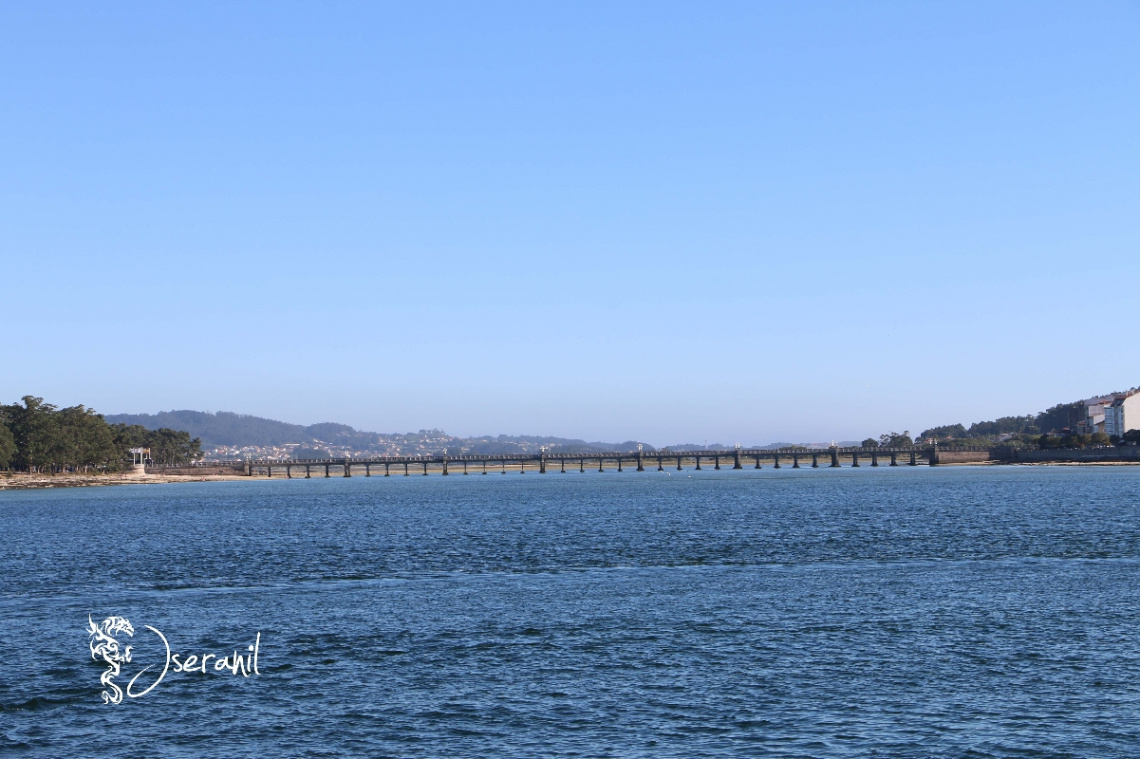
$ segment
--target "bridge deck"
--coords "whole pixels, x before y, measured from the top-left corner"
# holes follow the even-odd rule
[[[795,462],[801,459],[828,460],[836,467],[839,457],[848,458],[857,466],[861,457],[875,464],[879,458],[913,462],[920,458],[934,465],[941,458],[974,454],[980,460],[1003,457],[996,448],[974,447],[941,448],[932,446],[886,448],[768,449],[718,449],[691,451],[655,450],[651,451],[571,452],[551,451],[536,453],[467,454],[456,455],[434,454],[411,456],[377,456],[353,458],[346,457],[315,459],[256,459],[198,462],[193,466],[223,466],[241,467],[248,473],[258,469],[287,468],[344,467],[347,475],[352,466],[385,466],[387,470],[396,465],[439,466],[446,472],[448,465],[483,464],[538,464],[542,472],[549,463],[563,465],[568,462],[612,462],[637,464],[640,470],[646,462],[655,463],[693,461],[707,461],[715,465],[727,461],[735,468],[741,468],[744,462],[771,461],[777,465],[781,460]]]

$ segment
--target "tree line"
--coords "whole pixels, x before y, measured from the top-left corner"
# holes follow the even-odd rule
[[[922,432],[919,438],[953,442],[959,445],[989,445],[1001,438],[1003,443],[1015,445],[1037,445],[1043,448],[1079,448],[1116,443],[1120,440],[1135,442],[1140,439],[1135,430],[1119,438],[1114,438],[1102,432],[1089,434],[1076,434],[1072,430],[1085,420],[1087,410],[1083,401],[1056,405],[1035,415],[1009,416],[990,421],[975,422],[968,427],[958,424],[935,427]]]
[[[909,434],[909,430],[905,430],[903,433],[891,432],[881,435],[878,439],[870,438],[863,440],[860,445],[864,448],[879,448],[877,447],[892,448],[909,447],[915,444]]]
[[[96,471],[117,471],[129,464],[129,448],[150,448],[152,462],[162,464],[184,464],[202,458],[201,441],[185,432],[166,428],[149,430],[139,425],[108,424],[101,415],[83,405],[61,408],[29,395],[22,398],[22,404],[0,405],[0,469],[35,472]]]

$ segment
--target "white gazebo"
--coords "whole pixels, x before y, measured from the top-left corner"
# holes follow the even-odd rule
[[[132,457],[132,468],[135,473],[140,474],[145,474],[145,466],[150,460],[151,452],[149,448],[132,448],[128,450]]]

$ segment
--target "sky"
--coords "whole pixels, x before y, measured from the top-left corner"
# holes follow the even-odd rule
[[[447,3],[316,2],[0,3],[0,371],[0,403],[32,393],[60,406],[83,404],[106,413],[187,409],[240,412],[305,424],[331,420],[382,433],[440,427],[452,434],[537,434],[649,443],[827,441],[1026,413],[1140,383],[1135,296],[1140,270],[1140,3],[1132,2],[749,2]]]

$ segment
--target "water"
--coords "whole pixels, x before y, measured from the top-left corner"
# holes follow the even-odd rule
[[[703,757],[708,756],[903,757],[1125,757],[1140,753],[1140,468],[866,468],[841,470],[450,476],[208,483],[0,493],[0,753],[33,756]],[[259,640],[259,675],[170,673],[147,695],[115,705],[100,700],[102,666],[89,659],[87,615],[130,618],[136,651],[117,683],[166,656],[147,624],[163,632],[175,652],[225,655]]]

